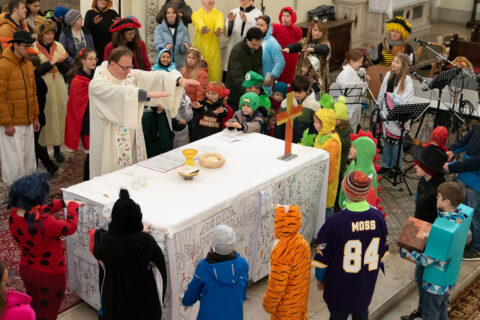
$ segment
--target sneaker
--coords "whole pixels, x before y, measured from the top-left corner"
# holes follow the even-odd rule
[[[66,160],[65,159],[63,155],[59,150],[57,152],[55,149],[54,156],[55,158],[58,163],[62,163]]]
[[[401,316],[400,320],[409,320],[422,319],[422,316],[419,310],[414,310],[413,312],[408,315]]]
[[[391,168],[381,167],[377,173],[378,174],[383,174],[391,170]]]
[[[468,261],[473,261],[480,260],[480,254],[477,252],[476,252],[470,248],[465,250],[463,256],[463,260]]]

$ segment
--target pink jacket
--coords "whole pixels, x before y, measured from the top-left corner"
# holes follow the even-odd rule
[[[0,320],[35,320],[36,318],[35,313],[30,305],[32,301],[31,297],[26,294],[20,292],[14,291],[7,291],[7,305],[5,310]]]

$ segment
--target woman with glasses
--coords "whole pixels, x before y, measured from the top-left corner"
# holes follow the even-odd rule
[[[56,23],[49,19],[37,15],[35,22],[35,28],[39,31],[38,38],[33,47],[39,54],[41,62],[39,72],[46,84],[48,89],[46,100],[45,110],[46,124],[41,130],[39,138],[39,144],[45,147],[50,146],[54,146],[54,157],[58,163],[62,163],[66,160],[60,150],[60,146],[64,143],[66,108],[68,97],[67,89],[63,75],[70,71],[70,66],[67,61],[68,54],[61,43],[54,41],[56,27]]]
[[[89,180],[89,143],[90,130],[89,99],[88,89],[90,81],[93,79],[97,61],[97,56],[94,49],[87,48],[81,50],[78,56],[76,56],[71,73],[74,76],[70,86],[69,100],[68,98],[65,132],[65,144],[69,149],[77,150],[81,139],[84,150],[87,155],[84,165],[84,181]]]
[[[133,15],[116,21],[110,28],[110,32],[112,33],[112,41],[105,46],[103,60],[107,61],[110,54],[116,47],[123,46],[129,48],[133,53],[133,60],[132,64],[133,68],[146,71],[151,71],[151,66],[144,41],[140,39],[138,31],[141,27],[141,24]]]

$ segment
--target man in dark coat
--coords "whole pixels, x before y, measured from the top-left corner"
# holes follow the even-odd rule
[[[234,111],[238,109],[239,100],[242,94],[245,93],[245,89],[242,85],[246,75],[249,71],[253,71],[259,74],[263,74],[262,56],[263,52],[262,46],[263,34],[261,30],[257,28],[252,28],[248,30],[245,38],[234,46],[229,57],[228,68],[225,86],[231,91],[228,100],[229,107],[230,105]]]
[[[121,189],[119,198],[114,205],[112,211],[112,218],[107,231],[103,229],[93,229],[89,231],[90,237],[90,247],[96,259],[102,262],[100,270],[100,288],[102,315],[99,319],[106,320],[127,320],[134,319],[153,320],[162,318],[162,312],[160,303],[165,297],[167,282],[166,265],[163,253],[154,238],[143,230],[141,207],[131,199],[127,190]],[[161,274],[161,288],[157,288],[153,269],[155,266]]]

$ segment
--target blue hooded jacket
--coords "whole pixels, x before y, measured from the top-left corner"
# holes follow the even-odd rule
[[[171,61],[170,65],[166,67],[167,66],[164,66],[159,63],[162,53],[167,52],[169,53],[171,58],[172,58],[172,56],[171,51],[170,51],[167,49],[163,49],[158,53],[156,63],[153,67],[152,65],[152,71],[165,71],[169,72],[173,70],[177,70],[175,62]]]
[[[465,156],[464,159],[450,163],[448,167],[450,173],[459,173],[458,179],[469,187],[479,192],[480,192],[480,126],[476,126],[448,149],[457,154],[465,152]]]
[[[188,30],[185,26],[182,21],[179,21],[174,35],[172,33],[169,28],[167,24],[166,19],[164,19],[161,24],[157,25],[154,31],[154,46],[157,52],[161,51],[168,43],[175,46],[169,50],[172,52],[172,62],[173,60],[179,69],[184,65],[185,61],[185,55],[187,50],[183,43],[187,42],[190,47],[191,45],[190,37]]]
[[[285,60],[282,53],[280,44],[277,41],[272,35],[273,31],[272,23],[270,23],[269,28],[266,35],[263,40],[262,47],[263,45],[263,52],[262,59],[264,78],[266,78],[267,73],[269,73],[277,78],[280,76],[285,66]],[[272,93],[272,87],[264,87],[267,90],[269,97]]]
[[[232,260],[210,264],[204,259],[199,262],[192,280],[188,286],[182,301],[183,305],[190,306],[200,299],[200,309],[196,320],[222,320],[226,319],[233,320],[243,320],[243,303],[246,299],[246,292],[248,284],[248,272],[249,266],[245,259],[237,253],[237,257]]]

